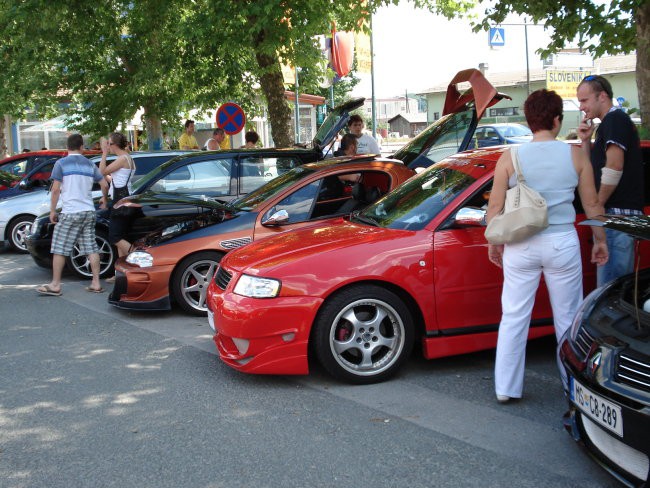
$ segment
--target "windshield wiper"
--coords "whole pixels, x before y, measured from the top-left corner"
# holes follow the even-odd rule
[[[371,217],[364,215],[359,214],[361,213],[356,213],[352,215],[352,219],[357,220],[363,223],[377,227],[379,227],[379,222]]]

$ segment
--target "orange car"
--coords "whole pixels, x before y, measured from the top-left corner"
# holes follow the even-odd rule
[[[344,216],[371,203],[414,175],[415,171],[408,168],[398,161],[366,156],[358,156],[351,158],[340,158],[299,166],[270,181],[255,191],[229,203],[176,195],[171,198],[162,194],[143,195],[137,201],[139,209],[144,215],[163,215],[167,206],[196,204],[195,217],[172,223],[161,231],[150,235],[136,245],[130,254],[116,262],[116,282],[108,301],[119,308],[146,310],[169,310],[173,301],[187,312],[204,316],[207,312],[205,301],[207,287],[222,256],[229,251],[260,238],[308,225],[316,221]]]

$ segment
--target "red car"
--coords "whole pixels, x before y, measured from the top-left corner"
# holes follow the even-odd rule
[[[502,271],[488,261],[484,229],[484,216],[495,164],[505,147],[467,151],[440,161],[345,222],[309,227],[247,245],[225,256],[208,290],[209,319],[221,360],[242,372],[272,374],[308,374],[308,358],[313,355],[332,376],[354,383],[373,383],[393,375],[408,357],[415,340],[420,340],[425,357],[429,359],[472,352],[495,347],[501,312]],[[551,311],[545,286],[538,291],[528,338],[553,334]],[[579,225],[583,259],[585,292],[595,288],[595,267],[590,262],[590,229]],[[650,256],[646,243],[641,244],[643,258]]]

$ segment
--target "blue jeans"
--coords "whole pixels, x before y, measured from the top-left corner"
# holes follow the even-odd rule
[[[597,286],[599,287],[619,277],[633,272],[634,266],[634,238],[628,234],[618,231],[610,229],[605,229],[609,254],[608,262],[603,266],[597,267]]]

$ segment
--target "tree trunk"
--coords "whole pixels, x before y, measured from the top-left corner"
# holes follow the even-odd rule
[[[145,126],[147,133],[147,146],[149,150],[161,150],[163,147],[162,126],[160,118],[154,114],[150,114],[150,109],[145,106],[144,109],[144,114]]]
[[[7,146],[7,142],[5,134],[6,122],[6,118],[3,114],[0,118],[0,158],[6,157],[8,153]]]
[[[277,57],[268,56],[267,54],[256,53],[257,62],[263,74],[260,79],[261,87],[266,99],[272,136],[275,147],[289,147],[293,146],[294,138],[291,133],[290,126],[291,111],[287,101],[284,96],[284,90],[283,77]]]
[[[650,2],[644,2],[638,8],[636,15],[637,43],[636,50],[636,76],[641,118],[645,134],[642,136],[646,138],[650,137]]]

